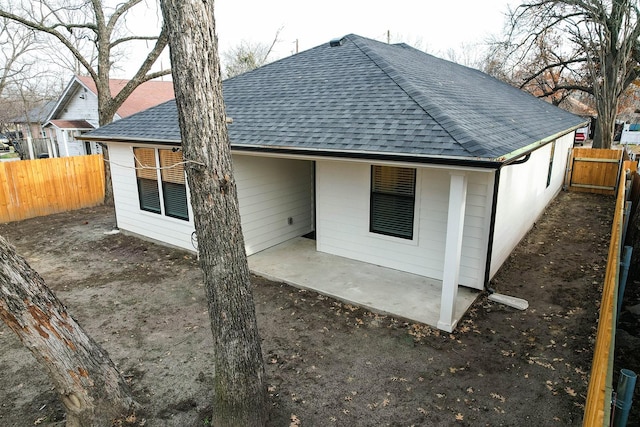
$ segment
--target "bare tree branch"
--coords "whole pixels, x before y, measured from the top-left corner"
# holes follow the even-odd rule
[[[168,34],[165,26],[163,26],[162,30],[156,41],[156,44],[136,73],[113,99],[113,102],[121,105],[137,86],[146,81],[159,76],[170,74],[172,70],[165,70],[155,73],[155,77],[147,74],[152,66],[158,58],[168,43]]]
[[[261,43],[252,43],[244,40],[238,45],[222,53],[225,62],[224,71],[224,78],[230,78],[260,67],[268,62],[268,58],[279,39],[279,35],[283,28],[282,27],[277,30],[272,43],[268,45]]]
[[[263,64],[267,62],[268,57],[271,53],[274,47],[279,40],[279,36],[284,27],[280,27],[276,32],[276,33],[272,42],[261,61],[262,63]]]
[[[123,37],[113,41],[110,43],[110,47],[113,48],[121,44],[132,41],[154,41],[158,39],[158,37],[156,36],[131,36],[127,37]]]
[[[591,94],[594,98],[599,120],[597,125],[594,146],[609,146],[612,140],[618,99],[640,75],[640,41],[640,15],[637,0],[539,0],[524,2],[510,12],[510,25],[504,40],[495,44],[492,53],[501,60],[502,65],[494,59],[489,63],[492,73],[530,91],[536,96],[549,97],[555,102],[559,99],[566,99],[567,92],[580,91]]]
[[[94,80],[97,79],[97,75],[90,64],[76,47],[75,45],[56,29],[59,26],[50,27],[35,21],[30,20],[6,11],[0,9],[0,16],[21,24],[31,29],[52,35],[54,37],[62,43],[72,54],[86,69],[91,75]]]

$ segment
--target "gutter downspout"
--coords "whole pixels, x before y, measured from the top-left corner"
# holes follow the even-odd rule
[[[491,294],[495,293],[495,290],[489,286],[490,282],[490,272],[492,256],[495,228],[495,222],[497,207],[499,183],[500,181],[501,167],[498,167],[495,172],[494,185],[492,201],[492,206],[490,218],[490,225],[485,268],[484,285],[485,289]]]
[[[490,282],[490,274],[495,228],[495,221],[497,210],[498,195],[501,170],[503,166],[523,164],[531,158],[531,153],[527,153],[524,157],[509,163],[503,163],[496,169],[495,174],[492,202],[492,207],[490,219],[490,227],[489,231],[487,252],[485,269],[484,284],[485,289],[491,294],[495,294],[495,290],[489,286]]]

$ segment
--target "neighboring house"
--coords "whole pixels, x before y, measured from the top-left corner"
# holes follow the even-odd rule
[[[563,185],[568,150],[573,146],[574,131],[586,121],[478,71],[434,57],[403,44],[390,45],[353,35],[342,38],[270,64],[223,82],[227,116],[234,120],[228,125],[247,254],[252,254],[314,231],[316,250],[442,281],[439,328],[450,331],[455,327],[455,301],[458,285],[482,290]],[[121,229],[193,251],[191,238],[194,227],[180,149],[181,141],[175,101],[170,101],[82,136],[83,140],[104,142],[109,146],[117,223]],[[168,170],[154,168],[178,165]]]
[[[70,156],[101,153],[101,149],[99,145],[93,142],[77,140],[76,137],[90,130],[97,128],[99,124],[97,90],[93,78],[84,76],[74,76],[64,91],[47,118],[45,128],[52,129],[56,136],[59,155],[63,157]],[[153,106],[174,98],[172,81],[149,81],[138,86],[119,108],[113,119],[114,121],[124,118]],[[111,92],[115,96],[126,84],[129,80],[111,79],[109,83]]]
[[[56,137],[52,134],[45,131],[44,125],[51,112],[57,103],[57,100],[51,100],[43,103],[31,109],[23,115],[14,119],[13,122],[17,132],[22,135],[23,138],[30,137],[35,139]]]
[[[52,100],[44,102],[28,111],[23,115],[13,119],[13,124],[15,128],[14,138],[12,142],[18,151],[25,158],[35,157],[45,155],[49,157],[57,157],[57,145],[55,140],[56,136],[53,129],[43,127],[48,117],[58,101]]]

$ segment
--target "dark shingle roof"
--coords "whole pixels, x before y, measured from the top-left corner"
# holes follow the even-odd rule
[[[353,35],[342,38],[342,45],[332,47],[327,43],[228,80],[223,83],[227,115],[234,119],[228,130],[233,148],[252,147],[260,149],[321,150],[326,152],[375,153],[472,159],[497,159],[555,135],[565,133],[580,125],[584,120],[495,79],[479,71],[436,58],[403,44],[390,45]],[[93,139],[145,140],[159,142],[179,142],[180,138],[175,101],[170,101],[91,132],[88,136]]]
[[[12,120],[13,123],[44,123],[56,104],[58,100],[50,100],[52,101],[47,101],[36,107],[30,110],[27,114],[17,117]]]

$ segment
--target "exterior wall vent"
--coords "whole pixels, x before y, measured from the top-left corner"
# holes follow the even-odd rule
[[[330,45],[331,47],[335,47],[342,46],[346,40],[343,36],[342,38],[337,38],[333,39],[330,41]]]

